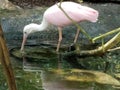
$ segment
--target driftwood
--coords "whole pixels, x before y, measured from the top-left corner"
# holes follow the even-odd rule
[[[116,47],[116,44],[120,43],[120,32],[118,32],[115,36],[104,44],[103,44],[97,48],[92,50],[80,50],[80,49],[79,45],[77,45],[75,46],[75,50],[67,53],[68,54],[74,54],[80,56],[88,56],[101,55],[109,51],[117,50],[120,49],[120,47],[119,47],[112,49],[115,45]],[[100,36],[97,37],[102,38],[103,35],[105,38],[105,35],[112,34],[108,32],[108,34],[104,34]],[[116,29],[110,32],[116,31],[115,32],[117,31],[115,30],[120,31],[120,28]]]
[[[17,90],[15,80],[13,71],[10,61],[8,50],[6,45],[5,42],[2,30],[1,25],[0,26],[0,61],[4,69],[5,75],[6,73],[6,77],[8,84],[9,90]]]

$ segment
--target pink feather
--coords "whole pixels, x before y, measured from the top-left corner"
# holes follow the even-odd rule
[[[70,17],[75,21],[78,22],[84,21],[84,20],[92,22],[96,22],[98,17],[98,13],[99,15],[98,11],[86,6],[83,6],[79,4],[72,2],[63,2],[61,5],[61,6],[68,15]],[[56,5],[54,5],[46,10],[44,14],[44,18],[47,19],[45,20],[51,24],[61,27],[71,24],[72,24],[71,20],[68,19],[68,18],[59,7],[55,4]],[[60,4],[59,2],[58,5]]]

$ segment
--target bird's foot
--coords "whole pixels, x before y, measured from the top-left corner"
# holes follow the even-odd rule
[[[59,52],[58,48],[57,47],[56,52]]]
[[[20,52],[22,55],[23,57],[25,53],[25,51],[24,50],[20,50]]]
[[[74,51],[75,49],[75,43],[73,43],[68,47],[68,51]]]

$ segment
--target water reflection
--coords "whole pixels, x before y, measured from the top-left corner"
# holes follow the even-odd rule
[[[113,84],[120,83],[116,81],[111,77],[105,75],[107,74],[102,75],[101,73],[97,72],[101,77],[101,79],[103,75],[105,81],[99,82],[99,84],[95,81],[96,77],[99,77],[95,74],[96,72],[88,70],[89,71],[84,70],[81,72],[79,72],[80,69],[77,70],[79,71],[74,71],[74,69],[67,69],[62,66],[64,66],[62,61],[59,61],[59,59],[56,59],[57,61],[55,69],[54,67],[47,67],[45,68],[40,66],[44,66],[46,63],[34,63],[28,62],[30,61],[24,58],[26,57],[22,58],[24,59],[23,64],[23,70],[29,72],[41,72],[40,75],[42,79],[42,85],[45,90],[118,90],[111,87],[115,85],[110,85],[108,84]],[[70,76],[70,78],[72,77],[73,79],[72,80],[68,80]],[[104,82],[107,82],[105,85]],[[109,81],[106,81],[107,79]],[[52,65],[47,65],[50,66]],[[38,64],[38,66],[36,65]],[[75,76],[75,80],[74,78]]]
[[[64,78],[60,77],[62,76],[58,74],[57,76],[55,73],[54,73],[47,71],[43,71],[41,76],[42,78],[43,84],[43,88],[46,90],[94,90],[94,88],[92,84],[93,83],[84,83],[73,81],[65,81]]]
[[[66,58],[65,59],[64,54],[61,53],[57,54],[54,52],[54,48],[52,47],[53,49],[48,48],[45,46],[39,46],[37,47],[27,47],[27,52],[24,57],[22,55],[23,63],[23,70],[26,72],[35,72],[33,73],[41,72],[36,75],[38,75],[39,74],[42,79],[42,85],[45,90],[118,90],[120,89],[118,85],[120,85],[119,81],[113,77],[107,74],[103,73],[104,69],[105,69],[105,59],[101,58],[102,57],[98,58],[91,57],[82,59],[78,58],[73,58],[76,56],[72,56],[68,58]],[[83,65],[83,66],[88,68],[86,71],[85,68],[78,67],[80,66],[78,65]],[[108,71],[112,68],[111,67],[107,66],[108,67],[106,70],[108,69]],[[112,60],[112,56],[110,56],[111,58],[111,62],[108,64],[111,65]],[[113,67],[112,67],[113,70],[115,68]],[[76,62],[74,63],[70,63],[72,62]],[[101,72],[97,72],[99,71],[103,71]],[[36,81],[39,82],[39,80]],[[75,64],[76,63],[77,63],[77,65]],[[32,51],[32,55],[31,53]],[[95,71],[96,69],[97,71]]]

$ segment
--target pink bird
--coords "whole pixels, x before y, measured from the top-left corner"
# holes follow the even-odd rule
[[[50,7],[44,12],[43,19],[41,23],[42,24],[37,25],[39,24],[32,23],[28,25],[25,26],[23,32],[23,39],[21,47],[21,51],[25,50],[24,49],[24,46],[26,41],[29,34],[36,32],[45,30],[48,26],[50,24],[54,25],[58,27],[59,37],[59,38],[56,51],[58,52],[59,50],[62,39],[62,28],[73,23],[72,22],[69,18],[68,20],[68,18],[58,6],[61,4],[59,3],[56,4]],[[61,5],[62,9],[66,12],[68,16],[76,22],[79,23],[77,22],[85,21],[96,22],[98,18],[99,12],[96,10],[92,8],[85,6],[83,6],[77,3],[68,1],[69,2],[62,2]],[[75,37],[74,42],[75,44],[79,35],[79,31],[81,30],[78,29],[76,34]]]

